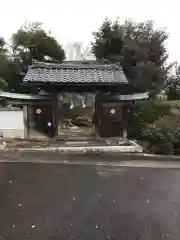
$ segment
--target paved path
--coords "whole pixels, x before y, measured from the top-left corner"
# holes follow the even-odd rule
[[[26,240],[43,240],[47,239],[62,240],[103,240],[107,239],[116,240],[122,239],[129,240],[158,240],[165,239],[180,240],[180,169],[156,168],[142,167],[136,167],[132,168],[113,165],[113,160],[111,156],[111,165],[105,164],[100,164],[92,159],[91,164],[87,165],[84,156],[84,163],[76,160],[76,164],[67,164],[67,160],[61,161],[60,164],[47,162],[48,156],[38,155],[34,155],[34,158],[39,158],[39,162],[46,158],[46,164],[39,163],[33,159],[33,155],[21,155],[21,161],[29,159],[28,162],[23,163],[14,160],[19,156],[15,153],[11,158],[9,154],[4,161],[1,154],[0,173],[0,239],[17,240],[21,239]],[[99,159],[99,163],[106,162],[102,159]],[[34,163],[30,163],[30,157],[31,159]]]

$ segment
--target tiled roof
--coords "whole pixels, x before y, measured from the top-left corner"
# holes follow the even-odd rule
[[[121,67],[117,65],[105,65],[82,63],[76,62],[57,64],[37,62],[35,64],[31,65],[28,69],[27,73],[23,81],[25,83],[29,82],[30,83],[128,83],[128,82]]]

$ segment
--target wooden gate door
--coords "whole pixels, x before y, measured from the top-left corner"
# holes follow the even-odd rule
[[[31,109],[31,111],[29,111],[30,127],[29,131],[32,136],[33,134],[38,136],[38,132],[40,136],[53,137],[55,136],[56,132],[55,120],[54,113],[54,109],[53,105],[47,105],[35,104],[37,105],[33,105],[29,110]]]
[[[123,117],[123,104],[119,102],[113,102],[107,103],[109,102],[105,102],[103,103],[99,103],[96,110],[97,112],[97,126],[98,124],[97,128],[98,132],[101,137],[122,137],[123,135],[124,120]]]

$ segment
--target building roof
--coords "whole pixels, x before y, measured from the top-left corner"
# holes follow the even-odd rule
[[[29,67],[24,79],[22,83],[38,83],[42,84],[47,83],[56,83],[54,84],[69,83],[73,84],[80,83],[90,83],[95,84],[102,83],[107,84],[111,83],[122,84],[128,84],[128,81],[122,69],[118,64],[107,65],[101,65],[96,63],[85,61],[72,61],[70,62],[65,62],[61,64],[48,63],[40,62],[36,62]]]

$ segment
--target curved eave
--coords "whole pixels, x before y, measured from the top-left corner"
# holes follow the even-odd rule
[[[27,94],[23,94],[13,93],[0,91],[0,98],[12,99],[19,100],[44,100],[53,99],[53,96],[47,95],[37,95]]]
[[[131,100],[139,100],[148,99],[149,97],[149,92],[146,92],[142,93],[137,93],[126,95],[119,95],[118,98],[120,100],[125,101],[128,100],[126,101]]]
[[[145,100],[149,99],[149,92],[144,92],[142,93],[123,94],[103,94],[105,95],[101,94],[97,96],[98,97],[96,98],[100,100],[103,99],[103,100],[108,102],[109,101],[132,101],[141,100]]]

